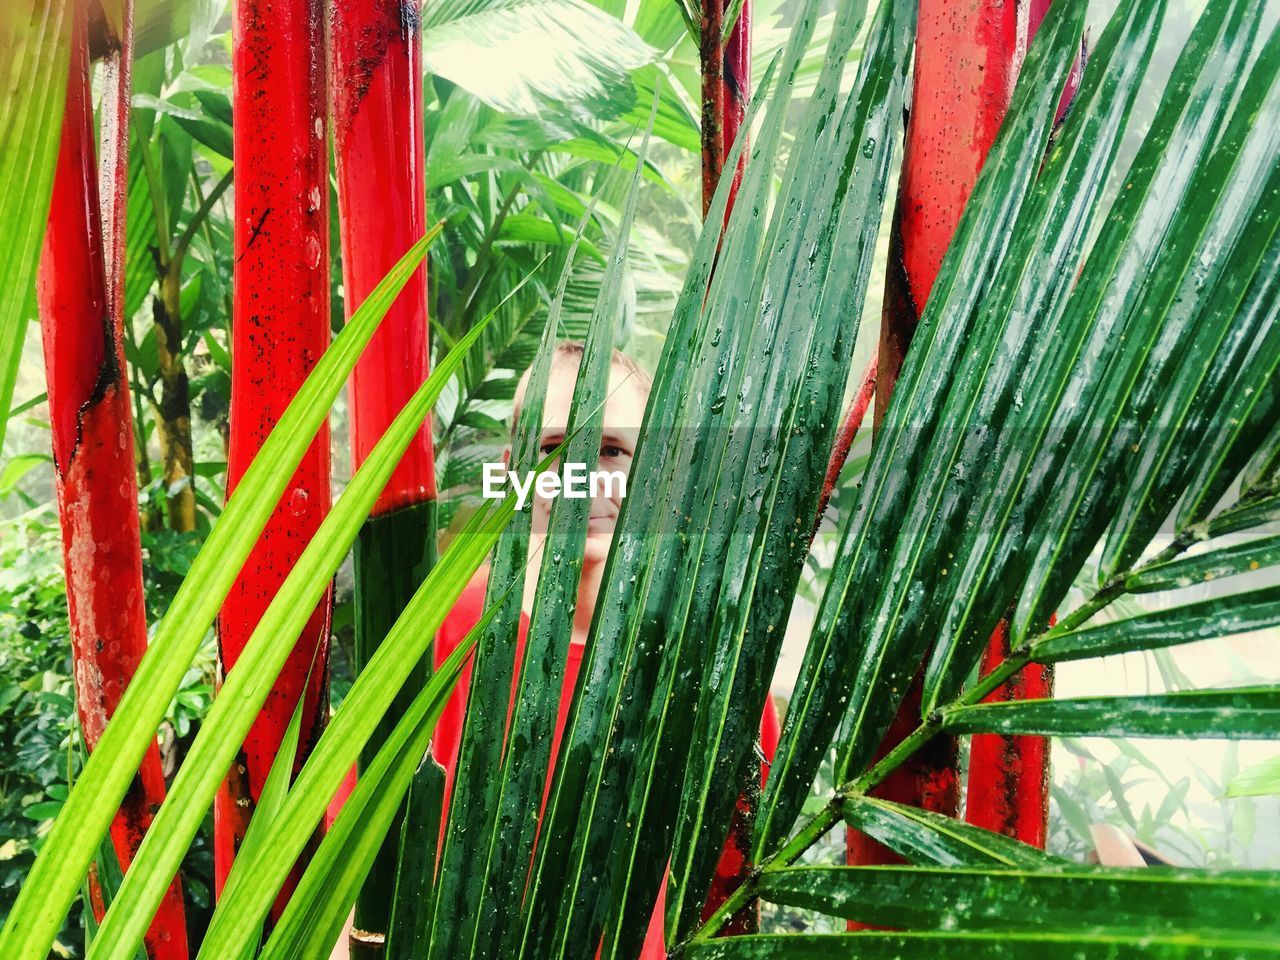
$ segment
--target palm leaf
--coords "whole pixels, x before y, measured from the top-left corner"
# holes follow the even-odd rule
[[[1100,960],[1273,960],[1278,954],[1273,936],[1253,934],[1181,933],[1161,935],[1083,929],[1067,933],[998,931],[951,933],[947,932],[863,933],[824,935],[759,935],[698,943],[684,953],[685,960],[869,960],[898,960],[906,956],[927,956],[936,960],[1079,960],[1080,956]]]
[[[1037,734],[1054,736],[1157,737],[1219,737],[1237,739],[1274,739],[1280,729],[1280,686],[1258,686],[1236,689],[1183,691],[1159,695],[1123,697],[1092,697],[1052,700],[1033,700],[965,706],[943,710],[942,729],[957,733]]]
[[[889,633],[883,629],[860,640],[864,653],[851,656],[843,644],[861,628],[862,608],[875,602],[875,590],[850,590],[854,583],[889,583],[888,600],[898,603],[911,578],[883,574],[894,534],[904,521],[914,475],[931,476],[934,485],[950,473],[950,448],[942,448],[934,471],[923,474],[921,462],[942,404],[937,396],[950,383],[944,372],[955,368],[971,318],[988,285],[970,278],[989,278],[1010,244],[1011,230],[1039,164],[1039,152],[1026,146],[1047,140],[1059,89],[1078,44],[1082,24],[1079,4],[1055,5],[1032,46],[1006,122],[989,155],[922,318],[863,481],[859,505],[849,517],[788,714],[757,824],[755,850],[757,857],[776,848],[794,821],[820,760],[847,706],[852,712],[838,769],[840,776],[857,763],[849,748],[856,745],[859,758],[874,748],[897,707],[897,700],[922,654],[921,632]],[[956,326],[953,336],[942,336],[939,327]]]
[[[1272,625],[1277,617],[1272,586],[1171,605],[1109,624],[1093,618],[1129,590],[1155,591],[1275,565],[1272,537],[1175,559],[1198,541],[1253,530],[1277,517],[1268,425],[1252,418],[1270,402],[1265,388],[1274,328],[1272,245],[1280,220],[1275,204],[1280,106],[1280,30],[1255,45],[1261,5],[1247,0],[1209,3],[1169,79],[1177,94],[1164,99],[1130,167],[1116,169],[1133,95],[1143,82],[1164,7],[1137,0],[1119,7],[1086,70],[1083,88],[1042,169],[1036,169],[1062,76],[1073,54],[1083,5],[1056,3],[1031,49],[1010,112],[957,232],[890,406],[823,600],[756,828],[761,870],[686,942],[689,956],[887,955],[912,943],[941,955],[1019,955],[1018,940],[921,933],[823,938],[734,938],[713,946],[709,936],[842,817],[918,859],[981,856],[981,834],[871,802],[863,795],[938,734],[1274,738],[1278,729],[1274,687],[984,704],[977,702],[1024,665],[1165,646]],[[921,725],[880,761],[871,755],[931,642]],[[826,806],[787,840],[821,757],[834,737],[838,746],[837,789]],[[1017,601],[1012,658],[977,684],[969,680],[992,626]],[[1050,629],[1049,618],[1092,551],[1109,538],[1102,584]],[[1218,938],[1202,925],[1185,944],[1168,939],[1167,955],[1248,955],[1262,944]],[[1143,565],[1163,522],[1188,490],[1201,495],[1171,545]],[[1247,474],[1240,500],[1215,515],[1210,511],[1247,464],[1262,457],[1268,465]],[[1105,931],[1098,952],[1137,953],[1139,940]],[[1248,895],[1205,877],[1243,911],[1254,909]],[[1242,76],[1229,90],[1219,84],[1223,62]],[[1196,458],[1207,441],[1216,457],[1207,474]],[[1134,924],[1160,938],[1157,919]]]
[[[478,511],[412,597],[329,722],[298,777],[257,856],[241,868],[250,879],[220,901],[202,946],[202,954],[213,957],[236,955],[260,926],[289,870],[322,817],[328,803],[414,667],[422,659],[446,613],[514,513],[513,497],[500,504]],[[435,369],[392,423],[321,528],[285,583],[228,677],[187,757],[201,761],[195,765],[185,763],[169,794],[176,797],[182,782],[197,810],[218,784],[205,770],[219,770],[233,755],[221,756],[242,732],[245,718],[236,715],[236,696],[244,697],[281,666],[288,651],[278,637],[292,635],[272,622],[306,606],[311,591],[324,586],[344,557],[359,524],[369,512],[403,452],[484,327],[482,323],[469,332]],[[182,837],[194,836],[194,824],[180,810],[173,815],[172,831]],[[443,694],[440,685],[429,685],[422,694],[424,701]],[[412,758],[409,774],[416,768],[421,755]],[[199,747],[211,756],[205,765]],[[241,663],[248,666],[237,678]],[[405,737],[413,724],[405,723]]]
[[[932,863],[950,866],[968,866],[987,864],[1007,866],[1038,867],[1053,863],[1055,859],[1042,851],[1002,835],[967,824],[937,813],[871,797],[855,796],[847,799],[840,808],[846,823],[914,863]]]
[[[620,21],[582,0],[431,0],[423,9],[423,56],[429,72],[451,80],[497,110],[534,115],[549,101],[590,104],[596,113],[624,113],[636,100],[627,72],[651,62],[655,53]]]
[[[520,891],[500,887],[518,882],[520,865],[529,862],[533,823],[530,817],[511,817],[503,807],[522,808],[541,794],[541,779],[548,760],[528,730],[531,710],[541,719],[546,703],[555,704],[546,692],[561,689],[551,678],[563,674],[565,650],[548,651],[549,633],[531,638],[528,648],[552,662],[539,664],[538,680],[529,682],[527,670],[521,668],[520,695],[509,722],[507,705],[516,668],[515,657],[530,538],[530,515],[518,517],[498,545],[491,568],[485,608],[495,614],[477,653],[459,750],[458,770],[441,857],[440,881],[432,892],[430,910],[432,922],[425,955],[461,956],[479,943],[506,935],[496,916],[485,922],[475,904],[488,897],[509,902]],[[544,398],[565,296],[582,231],[591,215],[587,209],[569,249],[532,367],[512,453],[515,469],[531,469],[538,461]],[[561,578],[560,600],[577,588],[566,581],[575,571],[572,546],[555,551]],[[525,750],[503,749],[509,723],[515,724],[511,741],[525,744]],[[494,779],[489,772],[497,768],[509,774],[514,765],[521,777]],[[612,306],[602,301],[599,317],[609,318]],[[597,369],[591,373],[597,395],[601,389]],[[516,753],[534,755],[529,761],[512,761]],[[593,325],[612,333],[611,322]],[[580,462],[595,462],[593,453]],[[572,455],[583,455],[581,443]]]
[[[958,869],[875,867],[795,867],[769,874],[760,887],[765,900],[884,926],[917,930],[1057,931],[1069,935],[1083,928],[1101,928],[1114,935],[1127,932],[1174,936],[1195,930],[1257,938],[1280,933],[1280,919],[1258,917],[1258,906],[1280,893],[1280,876],[1273,874],[1230,874],[1181,870],[1101,870],[1068,866],[1049,872],[1026,869]]]

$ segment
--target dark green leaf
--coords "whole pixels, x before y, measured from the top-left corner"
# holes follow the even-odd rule
[[[861,933],[818,935],[759,935],[700,942],[684,952],[683,960],[886,960],[901,960],[905,957],[926,957],[930,960],[1083,960],[1229,960],[1273,960],[1280,952],[1274,937],[1221,935],[1212,930],[1160,936],[1093,930],[1081,930],[1061,934],[996,932],[970,933]]]
[[[1130,593],[1143,593],[1184,588],[1222,578],[1251,572],[1280,563],[1280,536],[1274,536],[1192,556],[1144,566],[1124,580],[1124,590]]]
[[[989,864],[1030,867],[1038,867],[1053,863],[1057,859],[1040,850],[1009,838],[930,811],[865,796],[851,796],[842,803],[841,810],[846,824],[883,844],[913,863],[934,863],[950,866]]]
[[[943,729],[956,733],[1033,734],[1051,736],[1144,737],[1182,737],[1248,739],[1271,739],[1280,731],[1280,686],[1260,686],[1234,689],[1188,691],[1158,695],[1127,697],[1096,697],[1055,700],[1033,700],[950,708],[944,712]]]
[[[1203,871],[1064,867],[1053,870],[961,869],[876,867],[796,867],[765,873],[760,884],[763,899],[881,926],[914,930],[1059,931],[1069,935],[1092,929],[1168,937],[1198,930],[1224,936],[1230,930],[1243,937],[1280,936],[1280,918],[1268,907],[1280,894],[1280,875],[1217,874]]]
[[[1262,629],[1280,624],[1280,587],[1271,587],[1178,606],[1089,628],[1058,633],[1052,630],[1031,645],[1031,657],[1038,662],[1047,663],[1087,658],[1138,650],[1154,649]]]

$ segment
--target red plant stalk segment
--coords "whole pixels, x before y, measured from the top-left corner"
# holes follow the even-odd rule
[[[863,423],[875,393],[878,374],[878,356],[873,355],[863,374],[858,392],[850,404],[836,438],[829,461],[811,535],[811,540],[816,534],[854,442]]]
[[[940,0],[920,0],[913,88],[890,257],[890,265],[880,343],[880,374],[877,390],[877,421],[883,416],[919,318],[967,200],[1008,107],[1019,58],[1019,4],[998,0],[982,0],[972,5]]]
[[[743,124],[750,90],[750,49],[751,1],[743,0],[740,12],[727,41],[721,44],[725,19],[732,11],[732,0],[703,0],[701,25],[702,135],[703,215],[707,213],[729,153]],[[730,203],[726,211],[726,220],[739,184],[747,155],[745,150],[734,173]]]
[[[898,767],[871,792],[876,797],[955,817],[958,809],[959,785],[957,741],[953,737],[942,735],[935,737]],[[921,708],[921,681],[918,676],[908,690],[902,706],[886,734],[876,756],[877,761],[918,727]],[[852,828],[847,831],[847,863],[854,865],[904,864],[903,859],[878,842]],[[850,920],[848,929],[860,929],[862,924]]]
[[[235,250],[228,492],[229,496],[294,395],[329,344],[328,197],[322,0],[240,0],[235,7],[233,62],[235,101]],[[295,768],[302,763],[321,731],[327,714],[328,637],[332,598],[330,591],[315,609],[268,696],[215,802],[215,882],[220,892],[297,703],[305,694],[303,726]],[[231,670],[263,613],[326,514],[331,503],[329,439],[327,424],[307,451],[221,609],[218,630],[222,670]],[[297,880],[294,874],[280,895],[279,907]]]
[[[146,649],[147,633],[130,399],[122,343],[122,316],[109,305],[96,158],[85,23],[82,15],[73,40],[66,110],[37,287],[42,329],[71,630],[77,709],[87,749],[93,751]],[[126,871],[166,792],[159,750],[152,744],[111,826],[112,845],[122,869]],[[176,878],[167,892],[144,940],[148,955],[156,960],[186,960],[185,910]],[[108,99],[121,94],[119,85]]]
[[[1044,849],[1047,836],[1050,781],[1048,743],[1045,737],[974,734],[971,740],[969,775],[966,791],[965,820],[972,824]],[[1031,663],[986,697],[984,703],[1053,697],[1052,667]],[[1007,624],[1003,623],[992,636],[983,658],[981,672],[985,676],[1009,655]]]
[[[1001,0],[979,0],[974,4],[959,4],[945,0],[919,0],[913,92],[891,246],[880,341],[876,404],[877,425],[882,420],[916,327],[964,207],[1007,110],[1025,42],[1029,6]],[[955,739],[940,735],[872,791],[877,796],[952,816],[958,813],[960,787]],[[916,727],[921,707],[921,677],[915,678],[879,751],[883,755]],[[862,865],[901,863],[901,859],[879,843],[854,830],[847,831],[847,862]]]
[[[422,114],[422,72],[419,4],[414,0],[351,0],[331,6],[330,36],[333,61],[333,118],[346,315],[350,316],[393,265],[426,233],[425,165]],[[351,378],[351,425],[354,467],[360,466],[396,415],[429,374],[426,264],[408,281],[357,364]],[[429,419],[414,439],[373,510],[376,515],[434,498],[436,493]]]

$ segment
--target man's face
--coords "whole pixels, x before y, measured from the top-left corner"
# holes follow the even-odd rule
[[[637,440],[647,401],[647,385],[619,363],[614,363],[611,369],[598,463],[594,470],[623,473],[629,477]],[[550,376],[545,402],[540,448],[544,455],[553,451],[564,441],[571,407],[577,369],[573,361],[558,357]],[[584,563],[602,563],[606,560],[621,507],[622,497],[615,483],[611,491],[601,489],[598,496],[592,498],[587,538],[584,553]],[[548,498],[534,497],[531,505],[533,531],[547,531],[551,502]],[[561,467],[558,462],[552,469],[559,472]]]

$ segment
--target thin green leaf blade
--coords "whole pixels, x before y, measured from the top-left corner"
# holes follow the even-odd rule
[[[1090,697],[1055,700],[1033,700],[948,708],[944,713],[942,729],[955,733],[1026,734],[1061,737],[1163,737],[1249,739],[1274,739],[1280,731],[1280,686],[1265,686],[1188,691],[1156,695],[1125,697]]]
[[[851,796],[842,803],[841,812],[846,823],[914,863],[933,863],[946,866],[970,866],[984,864],[1006,866],[1040,867],[1057,862],[1057,858],[1021,842],[937,813],[868,796]]]
[[[1197,930],[1221,935],[1280,936],[1280,920],[1268,907],[1280,894],[1280,874],[1225,874],[1206,871],[1062,867],[1049,871],[1029,869],[962,869],[879,867],[794,867],[765,873],[761,882],[761,896],[770,902],[799,907],[878,926],[916,930],[1056,931],[1069,934],[1092,928],[1117,933],[1174,936]]]
[[[1280,585],[1181,605],[1088,628],[1058,633],[1052,631],[1030,645],[1030,657],[1037,662],[1049,663],[1103,656],[1132,651],[1156,649],[1268,628],[1280,624]]]
[[[1071,933],[979,932],[945,933],[868,933],[797,935],[759,935],[698,942],[684,953],[686,960],[884,960],[900,960],[904,957],[928,957],[932,960],[1080,960],[1083,956],[1093,960],[1272,960],[1280,954],[1273,937],[1217,935],[1212,931],[1156,936],[1114,933],[1104,930],[1083,930]]]

